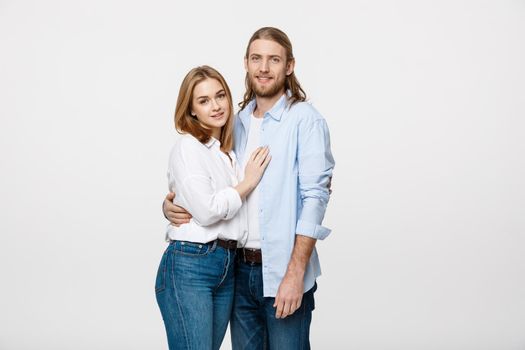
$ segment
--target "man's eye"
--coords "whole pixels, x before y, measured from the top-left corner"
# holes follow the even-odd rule
[[[279,58],[272,58],[272,62],[275,63],[279,63],[280,62]]]

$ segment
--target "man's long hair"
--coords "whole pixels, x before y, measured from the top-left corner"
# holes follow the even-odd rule
[[[252,36],[249,41],[246,49],[245,58],[248,59],[250,45],[254,41],[258,39],[270,40],[275,42],[285,48],[286,54],[286,64],[294,60],[292,45],[290,40],[284,32],[274,27],[263,27],[256,31]],[[286,76],[285,83],[285,90],[290,90],[291,94],[288,99],[289,104],[290,106],[297,102],[301,102],[306,100],[306,93],[302,88],[294,72],[293,71],[290,75]],[[244,94],[243,101],[238,104],[241,110],[245,108],[251,100],[255,97],[255,93],[251,84],[250,78],[248,73],[246,73],[245,82],[246,90]]]

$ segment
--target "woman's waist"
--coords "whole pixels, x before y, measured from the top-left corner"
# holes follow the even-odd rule
[[[177,227],[170,224],[167,226],[166,237],[167,240],[179,240],[200,243],[207,243],[217,239],[226,240],[234,240],[238,241],[241,240],[245,233],[247,227],[241,227],[240,223],[234,219],[226,221],[221,221],[212,225],[206,226],[199,226],[192,218],[189,223],[181,225]]]

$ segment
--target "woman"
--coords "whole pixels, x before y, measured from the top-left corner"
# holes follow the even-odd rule
[[[156,297],[164,320],[170,349],[219,349],[226,330],[232,306],[234,289],[234,260],[237,244],[242,240],[247,229],[246,215],[239,212],[246,197],[257,185],[271,158],[267,148],[258,148],[251,156],[247,164],[243,180],[239,181],[238,165],[233,151],[233,106],[230,90],[221,74],[211,67],[202,66],[193,69],[186,75],[180,87],[175,114],[176,129],[183,135],[174,146],[170,155],[168,175],[170,190],[177,193],[174,203],[184,208],[193,215],[191,221],[178,227],[168,225],[167,238],[170,243],[162,258],[156,280]]]

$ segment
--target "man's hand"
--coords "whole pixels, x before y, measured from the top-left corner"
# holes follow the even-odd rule
[[[276,317],[277,319],[286,317],[293,314],[301,305],[302,301],[304,284],[303,277],[304,279],[304,273],[296,273],[289,271],[287,271],[279,287],[275,300],[274,307],[276,307]]]
[[[172,203],[175,197],[175,193],[171,192],[167,194],[163,203],[163,212],[165,217],[169,220],[171,224],[178,227],[182,224],[188,223],[192,216],[183,208]]]
[[[284,318],[292,314],[301,306],[304,289],[304,275],[306,270],[306,266],[309,260],[316,243],[315,239],[297,234],[295,238],[295,242],[290,261],[288,265],[286,273],[282,280],[277,292],[275,299],[274,307],[276,307],[276,318]]]

